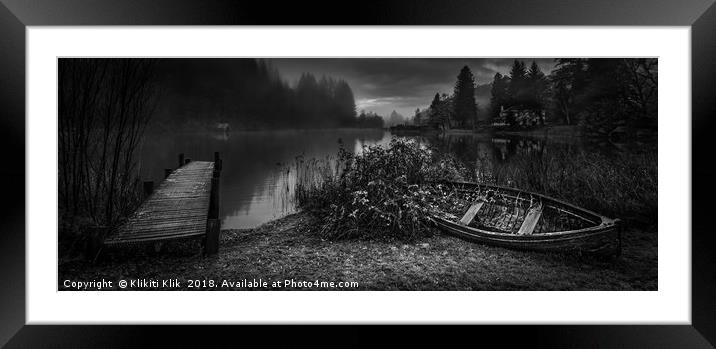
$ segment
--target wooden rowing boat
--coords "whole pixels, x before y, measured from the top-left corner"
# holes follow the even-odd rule
[[[472,241],[505,247],[518,249],[548,251],[562,251],[577,250],[585,252],[613,252],[619,255],[621,251],[621,228],[618,219],[611,219],[591,211],[554,198],[531,192],[506,187],[473,183],[443,182],[436,185],[440,198],[436,203],[437,211],[432,217],[437,226],[449,234]]]

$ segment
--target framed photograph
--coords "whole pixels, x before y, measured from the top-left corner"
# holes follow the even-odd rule
[[[303,6],[291,5],[284,16],[271,17],[262,5],[187,2],[170,4],[53,2],[25,3],[6,1],[2,9],[2,100],[6,116],[6,217],[3,224],[2,342],[17,346],[127,346],[126,324],[433,324],[528,325],[475,327],[481,335],[503,337],[518,328],[528,338],[536,336],[549,346],[708,347],[715,341],[714,263],[707,211],[714,166],[704,161],[714,104],[707,91],[713,69],[716,10],[709,1],[688,3],[558,4],[546,0],[505,13],[507,4],[462,3],[422,6],[400,2],[363,7],[336,24]],[[156,340],[153,326],[140,329]],[[161,328],[166,337],[178,328]]]

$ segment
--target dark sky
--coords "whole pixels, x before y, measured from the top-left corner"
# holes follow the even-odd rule
[[[459,71],[465,65],[469,66],[476,78],[476,84],[481,85],[491,82],[496,72],[507,74],[515,58],[340,58],[281,58],[279,59],[268,59],[279,71],[282,77],[293,86],[303,72],[310,72],[317,76],[326,75],[346,80],[353,90],[358,110],[374,111],[386,117],[393,109],[406,116],[412,116],[416,108],[424,108],[428,106],[436,92],[451,93]],[[539,58],[535,60],[546,75],[554,68],[554,58]],[[526,62],[527,68],[531,64],[532,58],[518,58]],[[478,102],[482,107],[487,101],[481,98]]]

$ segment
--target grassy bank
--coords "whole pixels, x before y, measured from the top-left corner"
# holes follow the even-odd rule
[[[549,125],[547,126],[541,126],[530,129],[521,130],[519,129],[499,128],[495,128],[493,132],[497,135],[505,135],[543,138],[550,137],[551,139],[558,138],[576,138],[582,136],[582,132],[579,126],[573,125]]]
[[[315,215],[321,223],[318,231],[321,236],[329,239],[360,238],[376,239],[385,238],[406,241],[429,234],[430,216],[443,210],[437,203],[445,194],[429,184],[434,181],[452,180],[494,184],[535,192],[558,198],[613,218],[621,218],[628,226],[635,225],[642,229],[656,226],[658,213],[657,186],[657,152],[647,149],[611,154],[584,150],[574,147],[548,147],[526,148],[505,159],[495,155],[485,156],[479,153],[469,159],[458,159],[449,149],[430,148],[417,142],[393,139],[388,147],[368,147],[360,154],[354,155],[342,150],[338,159],[315,160],[298,164],[297,196],[300,207]]]
[[[509,161],[503,162],[478,161],[475,168],[476,180],[480,182],[498,184],[540,193],[562,199],[608,216],[623,219],[627,224],[648,225],[656,225],[658,213],[657,186],[657,152],[645,151],[627,152],[610,156],[604,154],[565,150],[548,151],[538,156],[531,154],[514,155]]]
[[[542,138],[544,137],[559,138],[576,138],[582,136],[582,131],[578,125],[555,125],[537,126],[530,128],[523,128],[504,126],[495,126],[487,124],[488,125],[480,125],[474,129],[457,129],[457,128],[441,130],[425,130],[415,131],[411,130],[391,129],[391,131],[399,134],[403,133],[408,134],[414,134],[418,133],[423,134],[460,135],[482,134],[487,135],[501,135],[518,136]]]
[[[222,232],[220,252],[215,256],[202,258],[197,243],[171,244],[161,255],[149,255],[137,250],[125,249],[118,251],[96,265],[78,261],[66,263],[60,266],[59,289],[63,290],[63,280],[114,280],[134,278],[170,279],[179,278],[183,290],[202,290],[194,288],[188,289],[186,280],[229,280],[234,281],[258,279],[273,281],[292,279],[300,281],[358,282],[358,287],[345,288],[341,290],[657,290],[656,233],[652,231],[630,229],[625,232],[623,255],[618,259],[574,255],[548,254],[517,251],[477,244],[440,234],[420,238],[410,243],[400,243],[384,241],[354,240],[333,241],[322,239],[312,230],[316,225],[309,214],[301,213],[271,222],[253,230],[227,230]],[[329,288],[283,287],[274,290],[316,290]],[[251,287],[216,288],[216,290],[258,290]]]

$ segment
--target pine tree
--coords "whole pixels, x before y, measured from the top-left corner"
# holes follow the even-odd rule
[[[352,90],[347,82],[343,80],[339,80],[335,86],[335,90],[333,94],[333,98],[337,111],[336,115],[340,121],[340,125],[348,125],[356,118],[356,106],[354,96]]]
[[[450,116],[452,112],[453,108],[453,98],[445,94],[441,95],[437,92],[430,106],[429,123],[435,128],[445,129],[450,128]]]
[[[477,113],[477,108],[475,100],[475,84],[474,77],[468,66],[464,66],[459,73],[454,89],[454,103],[453,118],[459,126],[464,128],[469,121],[473,123],[476,121]]]
[[[508,107],[509,99],[508,91],[509,83],[510,82],[509,77],[503,75],[499,73],[496,73],[493,80],[491,92],[490,107],[490,115],[493,119],[498,117],[502,107]]]
[[[510,72],[510,83],[508,88],[509,102],[510,106],[518,106],[523,104],[526,102],[528,94],[526,71],[524,62],[515,60]]]
[[[436,93],[436,94],[433,99],[429,108],[430,109],[429,118],[429,122],[433,127],[437,128],[439,127],[441,123],[439,119],[440,119],[440,106],[441,102],[439,93]]]
[[[421,113],[420,108],[417,108],[413,117],[413,124],[418,126],[421,125]]]
[[[529,88],[529,95],[528,97],[527,106],[539,112],[544,108],[544,102],[547,85],[545,74],[540,69],[536,62],[533,60],[529,70],[527,73],[527,80]]]
[[[388,122],[389,126],[394,126],[399,125],[404,123],[405,121],[404,117],[400,114],[393,110],[389,117]]]
[[[317,125],[319,121],[319,115],[318,106],[321,101],[319,98],[319,89],[318,82],[313,74],[307,73],[303,73],[298,82],[296,89],[296,99],[298,103],[298,118],[300,119],[306,124],[313,126]]]
[[[585,59],[575,58],[573,59],[556,59],[556,65],[557,69],[552,72],[551,77],[553,88],[553,97],[556,108],[565,123],[569,125],[574,123],[574,115],[580,108],[581,103],[580,98],[586,86],[587,77],[586,73],[587,65]]]

